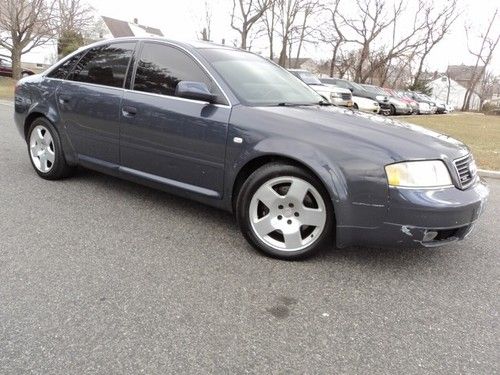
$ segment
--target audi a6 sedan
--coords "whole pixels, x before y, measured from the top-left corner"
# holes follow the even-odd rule
[[[378,116],[332,106],[305,84],[277,65],[252,53],[213,44],[186,44],[160,39],[123,38],[93,44],[70,55],[42,74],[23,78],[16,87],[15,121],[21,135],[26,141],[29,158],[37,174],[44,179],[55,180],[68,176],[76,166],[82,166],[197,200],[233,212],[244,236],[253,246],[269,255],[285,259],[293,259],[309,255],[326,243],[340,247],[355,245],[398,246],[437,246],[465,238],[482,212],[489,190],[478,177],[473,157],[465,145],[449,137]]]

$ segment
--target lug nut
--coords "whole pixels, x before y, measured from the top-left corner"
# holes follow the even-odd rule
[[[283,209],[283,206],[281,205],[278,206],[279,209]]]
[[[283,216],[279,215],[277,216],[278,220],[281,220],[283,218],[281,217]]]
[[[292,221],[290,220],[287,221],[288,224],[292,224]]]
[[[292,208],[294,207],[294,204],[293,203],[289,203],[289,207]]]
[[[295,217],[299,217],[299,213],[297,212],[295,212],[294,215]]]

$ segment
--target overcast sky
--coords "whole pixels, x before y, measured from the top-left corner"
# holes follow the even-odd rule
[[[130,21],[137,17],[141,24],[160,28],[167,38],[185,40],[195,40],[203,24],[202,19],[205,7],[205,0],[87,0],[102,15]],[[429,70],[445,71],[448,64],[473,64],[475,60],[468,53],[464,26],[466,22],[478,31],[485,29],[495,7],[499,7],[500,1],[496,0],[459,0],[462,12],[449,35],[436,47],[426,64]],[[232,0],[208,0],[209,6],[212,10],[212,40],[220,43],[223,37],[229,43],[238,37],[230,27],[230,16],[232,5]],[[301,57],[326,58],[331,52],[323,47],[308,46]],[[500,75],[500,48],[498,48],[494,59],[490,68]],[[448,0],[432,0],[437,7]],[[471,44],[477,47],[478,42],[476,41]],[[345,0],[346,6],[352,0]],[[500,29],[500,25],[496,25],[496,30]],[[410,0],[410,3],[417,0]]]

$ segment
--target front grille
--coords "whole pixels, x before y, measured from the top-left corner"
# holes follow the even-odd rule
[[[467,155],[467,156],[454,160],[454,164],[458,175],[459,180],[460,188],[465,189],[471,185],[474,181],[476,177],[477,173],[477,169],[473,158],[471,154]]]
[[[351,100],[352,98],[352,94],[348,93],[342,93],[341,96],[343,100]]]

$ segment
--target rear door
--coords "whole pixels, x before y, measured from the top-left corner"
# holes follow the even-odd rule
[[[123,100],[120,144],[121,148],[121,164],[125,171],[155,181],[212,197],[220,197],[222,193],[226,142],[228,123],[231,109],[227,100],[219,88],[207,72],[192,55],[175,46],[154,42],[144,42],[137,63],[136,71],[131,90],[127,90]],[[212,93],[218,96],[217,104],[211,104],[201,101],[175,97],[175,89],[178,83],[183,80],[202,82],[206,83]]]
[[[67,79],[60,84],[56,92],[56,98],[62,123],[80,160],[94,163],[103,162],[119,164],[119,136],[121,103],[124,91],[124,83],[134,51],[136,42],[119,42],[100,46],[90,49],[79,61]]]

